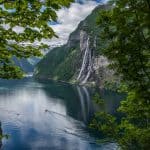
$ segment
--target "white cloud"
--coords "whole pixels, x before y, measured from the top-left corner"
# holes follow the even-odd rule
[[[14,28],[13,26],[13,31],[15,31],[17,33],[23,33],[24,32],[24,28],[19,26],[15,26]]]
[[[61,45],[66,43],[71,32],[73,32],[77,27],[80,22],[81,21],[85,19],[99,3],[95,2],[97,1],[85,0],[76,0],[76,4],[75,2],[74,4],[73,2],[69,8],[64,8],[60,9],[57,13],[58,17],[58,20],[59,24],[50,25],[59,37],[60,38],[46,39],[42,39],[42,43],[48,44],[49,45],[53,47],[53,46],[57,45]],[[17,26],[12,29],[16,32],[19,33],[24,31],[24,28],[19,26]],[[38,45],[41,43],[38,41],[36,41],[32,44],[34,45]],[[103,3],[105,3],[109,0],[102,0]],[[10,27],[5,25],[5,28],[9,28]],[[83,2],[82,4],[78,3],[77,2]]]
[[[55,38],[47,40],[43,40],[43,42],[48,44],[51,45],[56,45],[61,43],[62,44],[66,43],[68,39],[70,33],[74,31],[77,26],[80,22],[81,20],[85,19],[98,4],[99,3],[97,3],[93,1],[89,1],[84,4],[74,3],[67,9],[68,8],[63,8],[57,12],[58,18],[58,22],[61,24],[51,25],[51,26],[56,33],[59,37],[58,39]]]

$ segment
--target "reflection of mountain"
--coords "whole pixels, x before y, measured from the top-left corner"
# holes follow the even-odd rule
[[[45,80],[40,81],[36,81],[31,78],[28,78],[20,80],[0,80],[0,118],[3,124],[3,132],[5,132],[11,136],[8,142],[4,142],[3,146],[6,150],[41,149],[60,149],[64,150],[79,149],[84,150],[89,149],[96,150],[100,147],[93,143],[93,138],[89,134],[89,133],[86,129],[89,119],[91,119],[97,106],[93,105],[93,102],[91,97],[94,92],[92,89],[81,86],[72,85],[64,83],[57,82]],[[111,113],[114,113],[119,101],[116,100],[120,97],[117,94],[106,91],[102,91],[101,94],[105,99],[104,106],[105,110]]]
[[[79,86],[63,83],[53,81],[43,80],[38,80],[35,82],[34,80],[26,78],[27,79],[17,80],[13,80],[9,81],[3,80],[0,81],[0,86],[2,86],[4,90],[3,91],[1,94],[5,93],[8,89],[14,89],[17,87],[23,87],[21,88],[31,90],[28,88],[34,87],[37,91],[37,89],[43,92],[43,94],[47,96],[49,100],[50,99],[52,98],[54,99],[54,103],[62,103],[66,108],[66,113],[67,115],[72,117],[77,120],[83,121],[83,122],[87,123],[92,116],[93,116],[94,112],[97,108],[97,104],[94,104],[91,97],[95,92],[95,90],[83,86]],[[109,113],[114,114],[116,113],[116,110],[122,98],[122,96],[114,92],[113,92],[106,90],[102,90],[101,92],[101,96],[104,100],[104,105],[99,108],[99,109],[104,110]],[[44,108],[48,110],[50,109],[48,108]]]
[[[115,92],[114,92],[107,90],[101,90],[100,93],[101,96],[104,101],[104,105],[103,105],[99,107],[93,102],[92,97],[95,92],[95,89],[91,89],[84,86],[80,86],[72,85],[64,83],[57,82],[53,81],[42,80],[38,80],[38,82],[44,85],[43,88],[43,89],[48,96],[49,97],[57,98],[64,101],[62,102],[65,103],[67,110],[67,114],[78,120],[80,120],[86,123],[87,123],[97,109],[103,110],[111,114],[115,114],[116,116],[116,110],[121,102],[119,101],[123,99],[123,96]]]
[[[120,114],[116,111],[120,104],[120,100],[121,102],[122,98],[123,100],[125,95],[114,92],[109,90],[104,90],[104,89],[100,91],[100,95],[103,100],[104,98],[104,105],[100,107],[102,108],[99,108],[107,112],[108,113],[115,115],[116,115]]]
[[[91,117],[93,115],[94,111],[93,105],[91,99],[91,94],[92,94],[89,89],[85,87],[72,85],[64,83],[57,82],[51,81],[44,81],[39,80],[39,84],[40,83],[44,85],[43,89],[46,94],[49,98],[52,97],[58,99],[62,101],[66,107],[67,111],[67,115],[72,117],[76,119],[77,120],[84,121],[82,122],[87,123]]]

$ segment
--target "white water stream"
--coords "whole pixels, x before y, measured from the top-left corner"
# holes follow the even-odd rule
[[[80,79],[84,70],[86,66],[86,64],[88,60],[89,44],[89,36],[87,40],[87,45],[84,55],[81,69],[79,74],[77,78],[77,80],[81,80]]]
[[[81,68],[79,74],[77,78],[78,82],[79,80],[81,84],[85,84],[89,78],[92,72],[93,65],[92,60],[92,52],[89,46],[89,39],[91,38],[88,37],[86,45],[86,48],[84,54]]]

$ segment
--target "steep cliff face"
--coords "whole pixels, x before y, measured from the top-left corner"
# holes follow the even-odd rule
[[[114,80],[113,77],[114,79],[113,71],[108,69],[107,67],[109,63],[107,59],[103,56],[101,54],[101,49],[107,44],[103,42],[102,42],[99,35],[101,30],[96,24],[96,19],[98,15],[100,10],[104,9],[108,9],[109,5],[99,5],[85,20],[81,21],[76,30],[72,33],[71,34],[68,41],[66,45],[62,46],[63,47],[56,48],[49,52],[37,65],[35,69],[35,77],[40,78],[49,78],[57,80],[61,80],[69,82],[77,82],[81,84],[94,83],[98,83],[98,85],[103,86],[105,82],[105,81],[109,81]]]

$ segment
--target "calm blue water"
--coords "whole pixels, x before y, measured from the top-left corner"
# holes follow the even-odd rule
[[[116,150],[116,144],[114,143],[96,144],[95,140],[97,137],[92,136],[87,129],[87,125],[94,113],[98,108],[91,99],[91,95],[92,91],[85,87],[78,86],[62,83],[58,83],[51,81],[36,81],[30,78],[30,79],[15,80],[9,81],[4,80],[0,80],[0,119],[2,126],[2,130],[4,134],[10,135],[9,139],[3,139],[1,149],[6,150]],[[121,98],[118,94],[108,91],[101,91],[101,96],[105,99],[105,103],[102,109],[110,113],[114,114],[117,107]]]

